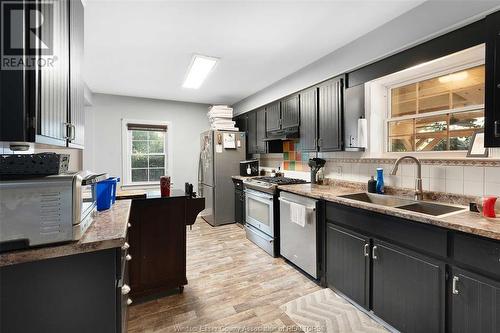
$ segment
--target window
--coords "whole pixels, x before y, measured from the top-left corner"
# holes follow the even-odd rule
[[[390,109],[387,121],[388,147],[388,152],[450,151],[467,150],[472,136],[475,131],[484,127],[484,101],[485,69],[484,64],[424,80],[390,88]]]
[[[124,121],[124,129],[126,137],[126,146],[124,149],[124,183],[130,185],[137,185],[158,184],[161,176],[168,174],[168,156],[167,133],[168,127],[166,123],[137,122],[128,120],[130,121]]]

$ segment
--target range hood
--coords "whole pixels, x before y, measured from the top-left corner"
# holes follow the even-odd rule
[[[295,127],[291,127],[289,128],[271,131],[266,132],[266,138],[264,138],[264,141],[285,140],[290,140],[299,138],[299,128],[300,127],[296,126]]]

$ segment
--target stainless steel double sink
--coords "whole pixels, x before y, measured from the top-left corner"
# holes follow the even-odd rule
[[[460,211],[465,211],[467,208],[456,206],[443,204],[439,204],[422,201],[413,200],[394,196],[376,194],[366,193],[358,193],[338,196],[342,198],[388,207],[391,207],[434,216],[439,216]]]

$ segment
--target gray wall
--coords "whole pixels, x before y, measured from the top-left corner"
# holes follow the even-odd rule
[[[484,17],[488,13],[500,8],[500,1],[462,1],[430,0],[426,2],[367,34],[268,87],[252,95],[233,105],[235,114],[240,114],[254,109],[275,100],[329,78],[363,66],[442,34],[448,32]],[[338,28],[347,29],[350,27],[346,26]]]
[[[185,182],[193,183],[197,188],[197,179],[199,148],[199,137],[201,132],[209,128],[209,124],[207,116],[208,106],[203,104],[189,103],[101,94],[92,94],[92,106],[86,107],[85,147],[83,159],[83,168],[99,172],[106,172],[114,176],[122,177],[122,119],[157,120],[171,122],[172,140],[168,145],[172,149],[171,176],[175,188],[183,189]]]

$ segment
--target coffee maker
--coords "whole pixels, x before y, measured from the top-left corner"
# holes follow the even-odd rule
[[[323,168],[325,166],[326,162],[324,159],[318,158],[312,158],[311,160],[310,158],[308,164],[311,170],[311,183],[313,184],[317,184],[317,175],[321,168]]]

